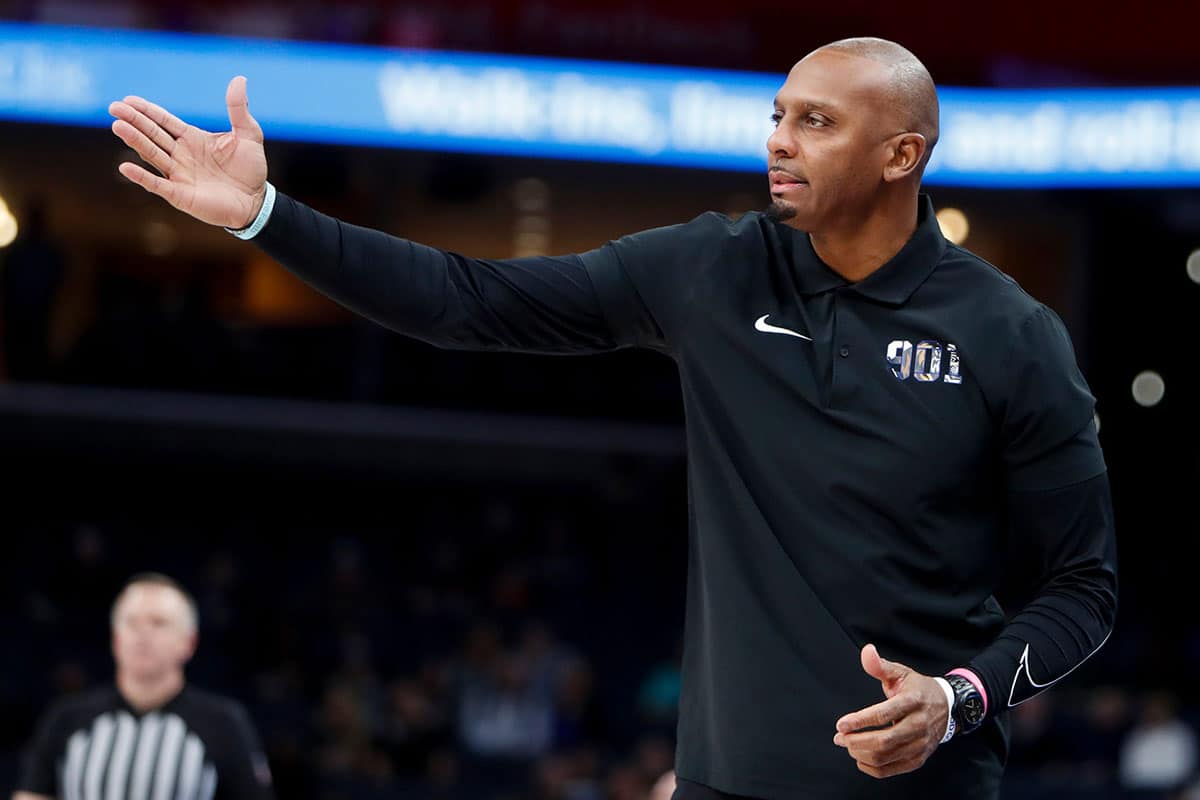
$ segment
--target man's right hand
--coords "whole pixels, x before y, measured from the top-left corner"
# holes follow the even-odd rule
[[[186,213],[206,223],[237,229],[249,226],[260,212],[266,192],[267,167],[261,127],[249,113],[245,77],[239,76],[232,79],[227,89],[226,100],[232,131],[212,134],[184,122],[159,106],[140,97],[130,96],[110,104],[109,113],[116,118],[111,127],[117,136],[160,173],[161,177],[134,163],[124,162],[117,168],[122,175]]]

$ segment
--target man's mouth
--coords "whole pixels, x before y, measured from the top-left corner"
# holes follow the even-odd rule
[[[773,168],[769,170],[769,179],[772,192],[781,192],[798,189],[808,186],[807,181],[800,177],[778,168]]]

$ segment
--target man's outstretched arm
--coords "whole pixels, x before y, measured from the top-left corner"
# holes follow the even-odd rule
[[[347,307],[393,329],[443,347],[561,353],[602,351],[628,344],[662,345],[661,331],[626,280],[615,248],[608,246],[580,255],[504,260],[472,259],[336,220],[275,191],[268,182],[262,129],[249,112],[245,78],[233,78],[225,96],[232,130],[216,134],[200,130],[146,99],[134,96],[110,104],[113,131],[159,174],[127,161],[118,167],[122,175],[196,219],[226,228],[254,242],[310,284]]]
[[[499,260],[471,258],[337,220],[280,193],[275,195],[268,222],[251,240],[284,266],[323,293],[356,312],[394,330],[442,347],[557,353],[605,351],[617,347],[584,259],[616,258],[603,249],[590,254]]]

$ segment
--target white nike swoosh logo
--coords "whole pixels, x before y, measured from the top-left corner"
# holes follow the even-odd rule
[[[769,315],[764,315],[755,322],[755,329],[761,332],[783,334],[792,336],[812,342],[812,338],[797,332],[789,329],[768,324],[766,321]]]
[[[1020,658],[1018,668],[1013,680],[1007,707],[1014,707],[1034,697],[1044,689],[1064,678],[1085,662],[1103,646],[1111,635],[1112,628],[1100,644],[1079,663],[1058,678],[1041,683],[1034,681],[1029,672],[1028,662],[1030,646],[1027,644]],[[1015,699],[1018,687],[1018,682],[1023,674],[1032,691],[1028,695],[1019,700]],[[1023,690],[1029,688],[1022,686]]]

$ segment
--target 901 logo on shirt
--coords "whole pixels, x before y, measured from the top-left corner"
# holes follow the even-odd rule
[[[941,378],[946,384],[962,384],[960,357],[956,345],[949,343],[943,344],[935,340],[922,340],[915,346],[908,340],[894,340],[887,346],[886,357],[893,375],[900,380],[907,380],[911,377],[920,382],[936,382]],[[946,370],[943,376],[943,354],[946,354]]]

